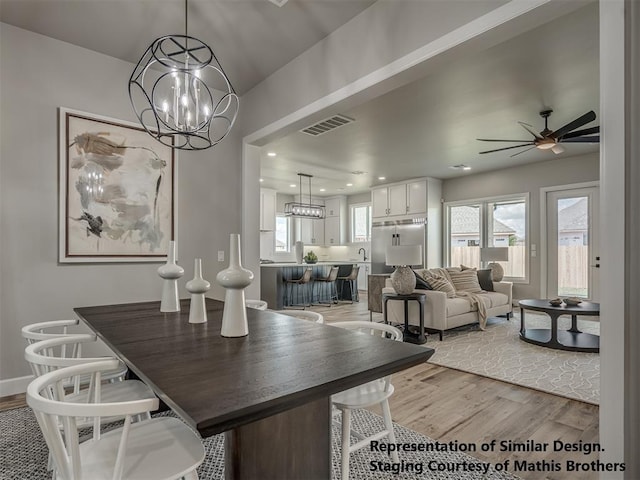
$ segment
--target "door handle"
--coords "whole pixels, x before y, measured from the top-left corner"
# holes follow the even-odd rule
[[[590,265],[591,267],[600,268],[600,264],[598,263],[597,263],[593,265]]]

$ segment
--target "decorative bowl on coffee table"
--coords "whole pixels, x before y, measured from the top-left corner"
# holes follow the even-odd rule
[[[577,297],[568,297],[564,299],[564,302],[569,306],[575,306],[579,305],[582,301],[583,300]]]
[[[549,300],[549,303],[553,306],[558,306],[562,305],[563,302],[562,299],[558,298],[553,299]]]

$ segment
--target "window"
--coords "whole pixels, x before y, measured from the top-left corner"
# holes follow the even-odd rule
[[[282,215],[276,215],[275,245],[275,252],[289,252],[291,249],[291,222],[289,217]]]
[[[351,242],[369,242],[371,239],[371,231],[372,215],[371,204],[360,204],[356,205],[352,205],[350,210],[351,216]]]
[[[528,193],[515,196],[493,198],[476,201],[450,203],[446,205],[448,242],[447,243],[447,257],[451,266],[464,265],[481,269],[480,254],[481,247],[506,247],[509,252],[509,261],[499,262],[505,270],[505,276],[511,280],[528,281],[527,233],[528,217]]]

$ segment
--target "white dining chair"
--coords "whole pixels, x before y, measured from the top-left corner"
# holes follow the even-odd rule
[[[32,381],[27,388],[27,404],[32,408],[54,461],[54,477],[58,480],[107,480],[140,479],[169,480],[183,478],[198,479],[196,468],[204,461],[205,452],[201,441],[193,430],[178,419],[170,417],[153,418],[133,423],[133,417],[139,417],[157,409],[159,402],[157,398],[102,403],[102,388],[111,384],[102,385],[101,374],[117,368],[117,360],[111,359],[63,368],[45,374]],[[55,397],[64,395],[64,382],[67,377],[90,375],[97,387],[95,399],[89,403],[61,401]],[[95,422],[91,439],[80,442],[76,418],[93,418]],[[104,433],[97,426],[102,417],[125,417],[123,426]],[[62,419],[62,431],[58,428],[59,419]],[[52,397],[50,391],[57,394]]]
[[[324,317],[320,313],[312,311],[304,310],[271,310],[275,313],[285,315],[304,320],[311,321],[318,323],[324,323]]]
[[[394,393],[394,388],[391,382],[391,375],[367,383],[335,394],[331,398],[332,404],[341,414],[341,421],[336,420],[340,414],[334,416],[334,422],[341,425],[342,448],[341,463],[342,480],[347,480],[349,476],[349,461],[351,453],[364,447],[369,446],[371,441],[387,437],[390,443],[396,442],[388,399]],[[365,408],[377,404],[381,405],[385,429],[375,434],[366,437],[351,429],[351,410]],[[400,330],[390,325],[364,321],[346,321],[327,324],[333,326],[352,330],[369,335],[376,335],[396,341],[402,341],[403,336]],[[399,463],[398,453],[394,451],[391,455],[393,462]],[[357,442],[351,445],[351,435],[357,438]]]
[[[75,334],[80,334],[83,332],[69,330],[79,326],[79,319],[66,319],[64,320],[58,320],[34,323],[29,325],[24,326],[21,330],[22,337],[26,340],[28,345],[45,340],[64,337]],[[116,381],[124,380],[128,370],[126,366],[123,362],[119,362],[118,368],[112,372],[103,374],[103,379],[111,382]],[[100,349],[105,351],[108,356],[107,358],[115,357],[115,354],[101,342]],[[66,352],[66,346],[62,347],[61,355],[69,357],[75,354],[72,352]],[[87,384],[83,379],[80,383]]]
[[[82,345],[95,341],[96,337],[94,334],[78,334],[65,336],[37,342],[30,345],[25,349],[24,358],[30,365],[35,376],[39,377],[62,368],[90,363],[96,363],[110,358],[106,357],[82,357]],[[123,380],[123,381],[107,383],[101,386],[101,397],[103,402],[116,402],[126,400],[131,400],[155,398],[153,390],[139,380]],[[66,390],[63,397],[58,397],[59,401],[80,402],[89,402],[95,395],[97,386],[91,383],[94,379],[91,375],[83,377],[76,375],[67,379],[65,386]],[[108,377],[112,372],[103,372]],[[101,374],[101,382],[106,380]],[[112,359],[119,363],[118,359]]]
[[[246,299],[245,302],[246,307],[264,311],[268,308],[268,304],[266,301],[254,299]]]

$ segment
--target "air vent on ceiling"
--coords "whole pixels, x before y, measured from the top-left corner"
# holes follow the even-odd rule
[[[343,115],[335,115],[303,129],[299,131],[312,136],[317,136],[328,132],[337,128],[341,127],[354,121],[354,119],[347,117]]]

